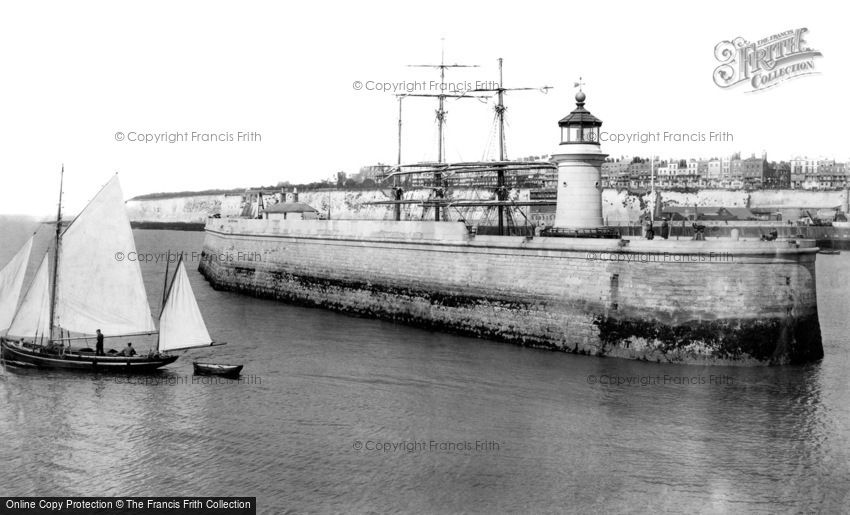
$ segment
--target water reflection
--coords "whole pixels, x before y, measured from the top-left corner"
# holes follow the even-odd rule
[[[4,367],[0,373],[0,461],[0,492],[5,494],[206,495],[257,495],[265,512],[302,511],[596,511],[601,502],[614,511],[842,511],[847,504],[850,487],[850,396],[846,374],[850,357],[842,339],[850,328],[845,312],[850,295],[841,285],[850,270],[850,255],[819,257],[819,296],[826,360],[803,367],[752,368],[675,366],[554,353],[453,336],[213,291],[190,265],[190,279],[212,334],[230,345],[186,355],[145,383],[107,374],[87,376]],[[498,448],[481,451],[374,452],[354,449],[354,442],[495,442]],[[245,374],[259,378],[252,384],[204,384],[192,381],[192,359],[245,363]],[[195,249],[203,236],[197,233],[136,231],[139,249]],[[144,263],[142,267],[154,313],[161,297],[164,264]]]

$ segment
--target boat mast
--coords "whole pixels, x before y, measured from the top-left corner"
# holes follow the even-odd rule
[[[54,254],[53,281],[51,290],[50,309],[50,321],[49,328],[50,336],[49,341],[53,340],[53,331],[55,319],[56,296],[58,277],[58,271],[60,250],[61,236],[62,208],[63,185],[64,179],[64,164],[62,164],[60,175],[60,188],[56,222],[55,239]]]
[[[441,62],[437,65],[407,65],[411,67],[416,67],[439,68],[440,72],[440,94],[408,94],[405,96],[437,97],[438,101],[438,108],[436,112],[436,116],[438,124],[438,151],[437,160],[440,165],[445,162],[444,150],[444,128],[446,115],[445,106],[445,99],[448,97],[461,98],[478,98],[460,94],[446,94],[445,89],[445,70],[448,68],[462,68],[479,67],[477,65],[445,64],[444,57],[444,43],[441,49]],[[442,168],[438,165],[437,169],[434,173],[435,190],[437,199],[435,206],[435,221],[440,221],[440,208],[439,199],[443,198],[444,194],[442,190]]]
[[[401,171],[402,157],[402,102],[405,96],[399,95],[398,98],[399,107],[398,124],[398,151],[397,162],[398,170]],[[400,187],[400,181],[398,175],[395,175],[393,182],[393,199],[397,201],[401,200],[402,195]],[[394,221],[401,221],[401,203],[396,203],[394,207]]]
[[[443,163],[445,159],[444,152],[444,129],[446,112],[444,108],[445,100],[445,96],[441,95],[438,98],[438,109],[436,113],[438,124],[438,163]],[[444,42],[442,39],[441,52],[440,77],[440,86],[442,94],[445,83]],[[443,198],[444,192],[442,186],[442,173],[438,172],[435,175],[436,198]],[[440,206],[435,203],[435,221],[440,221]]]
[[[404,96],[400,95],[398,97],[399,106],[398,123],[398,147],[397,164],[400,166],[402,162],[402,103]]]
[[[446,113],[444,107],[445,97],[439,95],[438,100],[438,109],[436,113],[438,124],[438,163],[444,163],[444,137],[443,132],[445,121],[445,117]],[[441,93],[445,83],[444,46],[444,44],[441,49],[440,79]]]
[[[545,86],[538,88],[523,87],[515,88],[505,88],[503,84],[503,59],[498,57],[499,78],[498,87],[494,88],[480,88],[471,91],[476,92],[497,92],[497,103],[495,109],[498,126],[499,150],[499,161],[501,165],[497,167],[497,187],[496,192],[499,203],[498,208],[498,231],[499,235],[504,235],[505,206],[503,204],[507,199],[507,190],[505,182],[505,172],[503,163],[507,158],[506,154],[505,129],[504,124],[506,107],[504,104],[504,93],[508,91],[539,90],[547,94],[551,86]]]
[[[495,109],[497,114],[499,125],[499,160],[503,162],[506,158],[505,156],[504,119],[504,114],[505,108],[503,98],[504,100],[503,75],[503,59],[498,57],[499,79],[499,85],[497,89],[497,105]]]
[[[657,197],[655,191],[655,178],[654,165],[655,157],[653,154],[651,157],[651,189],[652,209],[650,213],[650,219],[651,223],[654,223],[655,206]]]
[[[183,260],[183,256],[182,252],[178,255],[178,259],[174,274],[170,286],[168,286],[168,267],[170,259],[170,250],[168,254],[165,277],[164,282],[163,295],[161,309],[159,317],[162,318],[164,308],[176,280],[180,265]],[[161,333],[161,321],[160,323],[160,331],[157,332],[157,339],[156,348],[158,352],[159,350]]]
[[[503,99],[504,95],[503,80],[503,71],[502,69],[503,59],[498,57],[499,77],[499,84],[497,92],[497,105],[495,109],[497,114],[499,129],[498,133],[499,141],[499,162],[506,160],[505,151],[504,118],[505,107]],[[499,235],[504,235],[504,207],[501,203],[507,199],[507,194],[505,186],[505,177],[503,168],[499,167],[497,174],[497,199],[500,203],[498,209],[498,231]]]
[[[162,298],[161,303],[161,309],[164,307],[167,299],[168,287],[168,276],[170,260],[170,250],[168,250],[167,253],[165,274],[164,277],[164,282]]]

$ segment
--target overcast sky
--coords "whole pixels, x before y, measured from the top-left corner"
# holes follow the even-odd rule
[[[559,138],[556,122],[574,108],[574,81],[583,76],[588,107],[612,133],[654,132],[689,133],[730,131],[734,141],[710,143],[604,143],[603,150],[611,155],[714,156],[741,150],[744,154],[767,152],[771,160],[801,155],[850,158],[845,126],[849,117],[847,22],[834,5],[817,2],[705,2],[702,7],[686,2],[528,2],[469,4],[433,1],[416,4],[361,2],[101,2],[15,2],[0,5],[0,178],[0,212],[43,214],[55,210],[59,167],[65,163],[68,211],[78,210],[114,172],[119,172],[126,198],[150,192],[234,187],[320,180],[342,170],[351,174],[364,164],[396,162],[398,105],[392,93],[366,90],[370,82],[437,81],[437,71],[406,66],[439,62],[443,37],[447,63],[478,64],[480,68],[447,71],[447,81],[476,83],[497,80],[496,58],[503,57],[506,87],[555,86],[548,95],[533,91],[508,94],[508,157],[549,154]],[[824,55],[815,61],[818,74],[791,80],[765,91],[749,93],[747,84],[721,90],[713,81],[716,44],[740,36],[752,41],[804,26],[806,43]],[[448,103],[447,160],[452,161],[494,157],[492,104],[466,99]],[[435,101],[413,97],[404,101],[403,160],[436,159]],[[193,133],[258,132],[262,141],[148,143],[128,141],[131,133]]]

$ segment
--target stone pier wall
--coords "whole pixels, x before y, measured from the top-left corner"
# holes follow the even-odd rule
[[[462,223],[430,222],[212,219],[207,222],[204,256],[199,269],[214,287],[289,302],[533,346],[586,354],[667,362],[746,365],[798,363],[820,359],[823,353],[817,315],[814,267],[816,249],[786,242],[666,241],[471,236]]]

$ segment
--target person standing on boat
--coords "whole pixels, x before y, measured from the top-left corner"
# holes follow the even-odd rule
[[[95,354],[100,356],[101,355],[105,355],[103,350],[104,340],[104,336],[99,328],[96,331],[96,350]]]

